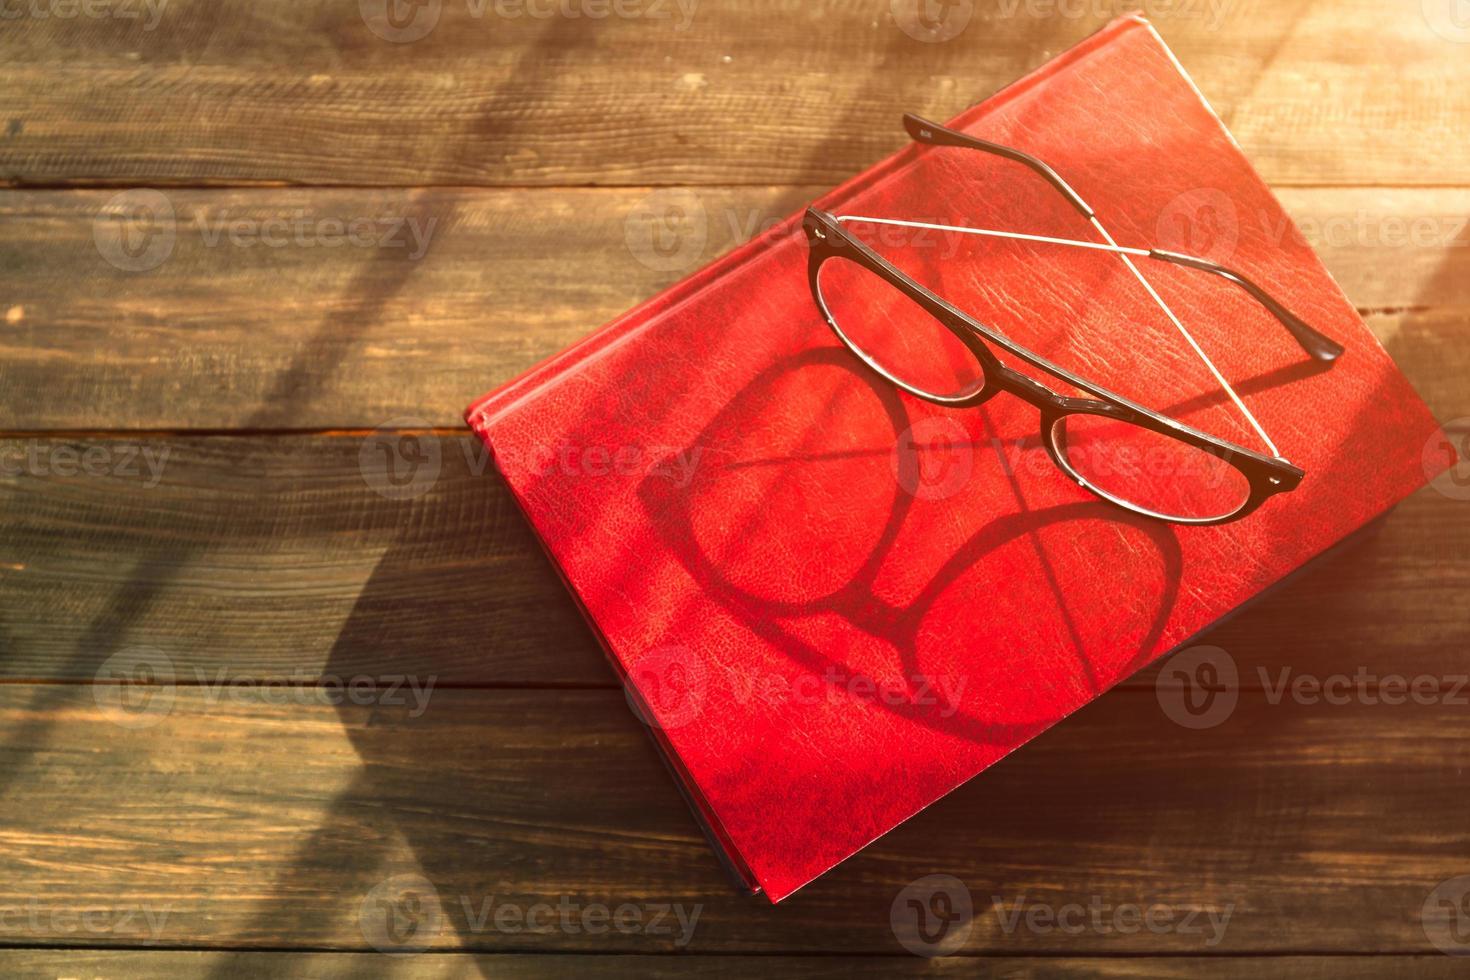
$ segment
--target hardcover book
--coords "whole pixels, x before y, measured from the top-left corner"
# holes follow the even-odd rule
[[[1164,44],[1143,18],[1126,16],[947,124],[949,129],[1020,150],[1048,163],[1122,246],[1190,253],[1238,271],[1343,350],[1335,360],[1316,359],[1239,284],[1173,263],[1138,261],[1147,285],[1116,252],[1055,244],[1104,240],[1068,197],[1013,158],[916,142],[813,203],[824,212],[910,223],[845,222],[871,249],[949,304],[1066,370],[1201,431],[1289,461],[1305,473],[1299,485],[1232,523],[1197,527],[1130,513],[1090,493],[1048,459],[1035,406],[1009,396],[962,408],[921,400],[881,378],[841,343],[815,302],[808,278],[809,248],[800,213],[471,406],[466,419],[489,447],[514,496],[601,641],[715,845],[747,885],[777,902],[1149,663],[1178,647],[1384,512],[1438,472],[1422,458],[1436,424]],[[1247,408],[1276,445],[1267,453],[1241,409]],[[958,227],[1008,230],[1025,237],[963,235]],[[1209,364],[1244,403],[1236,405]]]

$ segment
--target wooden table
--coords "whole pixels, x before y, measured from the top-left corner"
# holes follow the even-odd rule
[[[900,110],[947,118],[1096,29],[1112,4],[955,2],[966,29],[940,44],[908,36],[909,2],[704,1],[694,11],[630,0],[604,19],[560,14],[611,8],[427,0],[392,26],[365,0],[7,1],[0,8],[0,523],[0,973],[47,976],[557,976],[948,974],[1462,976],[1445,948],[1470,944],[1470,817],[1470,686],[1470,503],[1465,470],[1410,499],[1353,555],[1298,580],[1209,637],[1241,670],[1240,704],[1225,724],[1193,732],[1170,721],[1147,671],[779,906],[734,894],[571,604],[459,419],[464,405],[901,145]],[[1441,0],[1155,2],[1157,24],[1379,337],[1459,441],[1470,435],[1470,31]],[[890,929],[890,906],[909,881],[940,872],[965,882],[977,912],[960,954],[931,961],[909,955]],[[1269,695],[1282,667],[1309,677],[1370,675],[1343,704]],[[383,444],[438,467],[436,480],[395,485],[370,462]],[[1226,930],[1132,927],[1128,910],[1230,915]],[[1392,676],[1433,678],[1437,695],[1390,706],[1373,695]],[[699,910],[692,934],[652,923],[657,908]],[[652,233],[675,236],[679,261],[648,261]],[[669,200],[694,201],[705,221],[673,221]]]

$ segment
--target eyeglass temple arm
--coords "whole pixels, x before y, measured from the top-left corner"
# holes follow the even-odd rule
[[[1216,275],[1241,287],[1277,318],[1310,356],[1319,361],[1330,362],[1343,353],[1345,347],[1316,330],[1276,300],[1261,287],[1242,274],[1206,259],[1151,247],[1148,254],[1151,258]]]
[[[911,113],[905,113],[902,118],[905,129],[915,141],[932,145],[942,145],[976,149],[1020,163],[1034,171],[1059,191],[1084,218],[1093,219],[1094,211],[1049,165],[1037,158],[1019,150],[952,130]]]
[[[1343,347],[1305,322],[1244,275],[1204,259],[1152,247],[1148,253],[1152,258],[1216,275],[1240,286],[1277,318],[1310,357],[1322,361],[1332,361],[1344,351]],[[1091,222],[1096,214],[1077,193],[1046,163],[1022,151],[955,131],[907,112],[903,117],[904,127],[913,139],[921,143],[977,149],[1021,163],[1037,173],[1066,198],[1071,205]]]

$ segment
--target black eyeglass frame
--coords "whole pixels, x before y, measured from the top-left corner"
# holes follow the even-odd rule
[[[844,345],[880,377],[924,401],[949,407],[977,407],[1004,390],[1021,398],[1040,410],[1042,444],[1055,465],[1082,487],[1102,499],[1137,514],[1177,524],[1207,526],[1224,524],[1246,517],[1272,496],[1297,488],[1306,471],[1290,463],[1210,435],[1099,386],[1025,348],[964,313],[885,260],[862,241],[850,235],[835,215],[809,207],[802,222],[809,250],[808,277],[813,297],[827,322]],[[1110,494],[1090,483],[1067,462],[1064,448],[1057,444],[1059,423],[1069,415],[1099,416],[1138,426],[1178,440],[1223,460],[1245,476],[1250,490],[1241,507],[1219,517],[1191,518],[1157,513]],[[886,280],[946,328],[976,357],[984,376],[979,389],[945,397],[914,387],[888,371],[845,334],[823,298],[818,277],[822,264],[833,257],[849,260]],[[1034,379],[1004,365],[990,348],[990,344],[1093,397],[1077,398],[1060,395]]]

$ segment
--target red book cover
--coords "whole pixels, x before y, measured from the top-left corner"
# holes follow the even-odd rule
[[[1150,662],[1173,650],[1391,507],[1452,461],[1424,462],[1436,424],[1153,29],[1139,17],[1124,17],[947,125],[1043,159],[1084,199],[1119,244],[1199,254],[1241,272],[1345,350],[1331,363],[1313,360],[1248,293],[1217,277],[1166,263],[1147,263],[1147,279],[1291,462],[1306,472],[1300,485],[1233,523],[1194,527],[1141,518],[1098,499],[1054,467],[1041,444],[1037,408],[1009,395],[964,409],[931,404],[882,381],[840,343],[813,301],[799,214],[473,405],[467,415],[636,699],[708,831],[748,884],[778,901]],[[876,223],[859,231],[876,252],[957,308],[1073,373],[1206,432],[1264,453],[1259,438],[1160,305],[1116,254]],[[1097,230],[1053,187],[1016,161],[970,150],[913,144],[814,203],[827,212],[1098,242]]]

